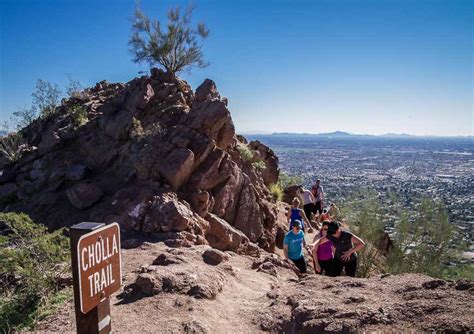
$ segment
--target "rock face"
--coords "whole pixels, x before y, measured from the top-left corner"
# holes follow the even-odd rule
[[[22,158],[15,163],[4,166],[0,181],[0,210],[5,211],[23,211],[52,229],[85,221],[118,222],[123,229],[148,233],[175,233],[184,244],[211,244],[218,249],[253,252],[256,244],[271,252],[275,246],[275,224],[277,212],[267,187],[278,179],[278,159],[269,148],[258,142],[247,144],[254,157],[252,161],[243,160],[236,145],[245,139],[236,136],[226,99],[221,97],[214,82],[208,79],[193,92],[188,84],[172,75],[153,68],[150,75],[136,78],[125,84],[112,84],[104,81],[84,91],[81,96],[64,100],[54,116],[35,121],[21,132],[29,144]],[[87,114],[85,121],[78,123],[72,111],[79,109]],[[251,164],[255,161],[264,161],[266,168],[258,171]]]

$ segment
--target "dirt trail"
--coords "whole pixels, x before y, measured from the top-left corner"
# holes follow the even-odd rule
[[[111,307],[112,325],[114,333],[176,333],[180,332],[197,333],[233,333],[237,331],[243,333],[255,333],[261,331],[256,311],[268,306],[269,302],[267,295],[272,289],[279,288],[283,282],[295,280],[296,276],[291,271],[287,270],[277,277],[250,268],[254,260],[250,257],[234,255],[224,264],[230,269],[230,274],[225,277],[225,282],[221,292],[213,300],[205,299],[197,299],[186,295],[173,293],[162,293],[149,297],[145,297],[131,301],[124,301],[121,297],[122,289],[111,297]],[[141,247],[136,249],[123,250],[122,256],[123,262],[123,283],[125,287],[135,281],[137,268],[143,265],[151,264],[158,255],[166,251],[167,247],[162,243],[157,244],[145,244]],[[75,332],[75,325],[73,304],[71,299],[57,314],[42,321],[36,329],[40,332]],[[200,272],[196,271],[195,275],[199,276]],[[207,265],[203,264],[203,271]]]
[[[123,278],[124,290],[113,295],[111,299],[112,328],[115,333],[258,333],[262,332],[295,333],[329,332],[334,333],[358,333],[366,331],[424,331],[463,332],[474,329],[474,310],[472,306],[474,282],[466,281],[444,281],[417,274],[379,276],[368,279],[345,277],[332,278],[314,275],[312,267],[307,278],[299,279],[278,256],[265,253],[259,259],[228,252],[224,255],[229,258],[217,265],[211,265],[205,262],[204,252],[211,248],[207,246],[195,246],[188,248],[171,249],[161,243],[145,243],[134,249],[123,250]],[[37,328],[37,332],[55,333],[76,332],[72,299],[57,314],[42,321]],[[169,263],[153,263],[157,256],[166,258]],[[149,279],[144,285],[138,283],[140,277]],[[203,294],[192,294],[195,287]],[[159,290],[147,289],[149,283]],[[313,234],[308,234],[308,241],[312,241]]]

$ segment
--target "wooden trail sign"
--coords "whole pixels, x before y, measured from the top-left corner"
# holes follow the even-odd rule
[[[71,227],[70,232],[72,266],[73,274],[77,333],[111,333],[110,305],[109,298],[111,294],[121,288],[121,276],[120,228],[117,223],[107,225],[100,223],[81,223]]]

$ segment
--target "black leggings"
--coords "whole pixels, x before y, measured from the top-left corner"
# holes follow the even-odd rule
[[[291,260],[296,266],[302,274],[307,272],[307,265],[304,256],[302,256],[302,257],[296,260],[292,259]]]
[[[334,276],[340,276],[343,268],[347,277],[348,276],[355,277],[357,269],[357,259],[354,260],[349,262],[344,262],[337,259],[335,259],[334,262]]]
[[[308,220],[311,220],[311,214],[313,211],[314,204],[312,203],[307,203],[309,204],[305,204],[303,207],[304,212]]]
[[[321,270],[318,274],[334,277],[336,276],[334,273],[334,264],[335,260],[334,259],[330,259],[330,260],[318,260]]]

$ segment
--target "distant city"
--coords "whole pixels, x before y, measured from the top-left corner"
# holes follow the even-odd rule
[[[248,140],[259,140],[271,148],[278,156],[281,169],[291,175],[302,176],[305,186],[310,187],[318,177],[325,190],[327,203],[333,201],[340,204],[347,200],[354,191],[363,188],[375,189],[381,199],[389,202],[389,193],[394,192],[409,209],[414,199],[420,198],[424,195],[443,201],[450,217],[450,221],[460,227],[471,246],[467,256],[474,256],[474,137],[421,137],[405,135],[389,135],[381,136],[353,135],[341,132],[336,133],[314,135],[298,134],[247,135]]]

